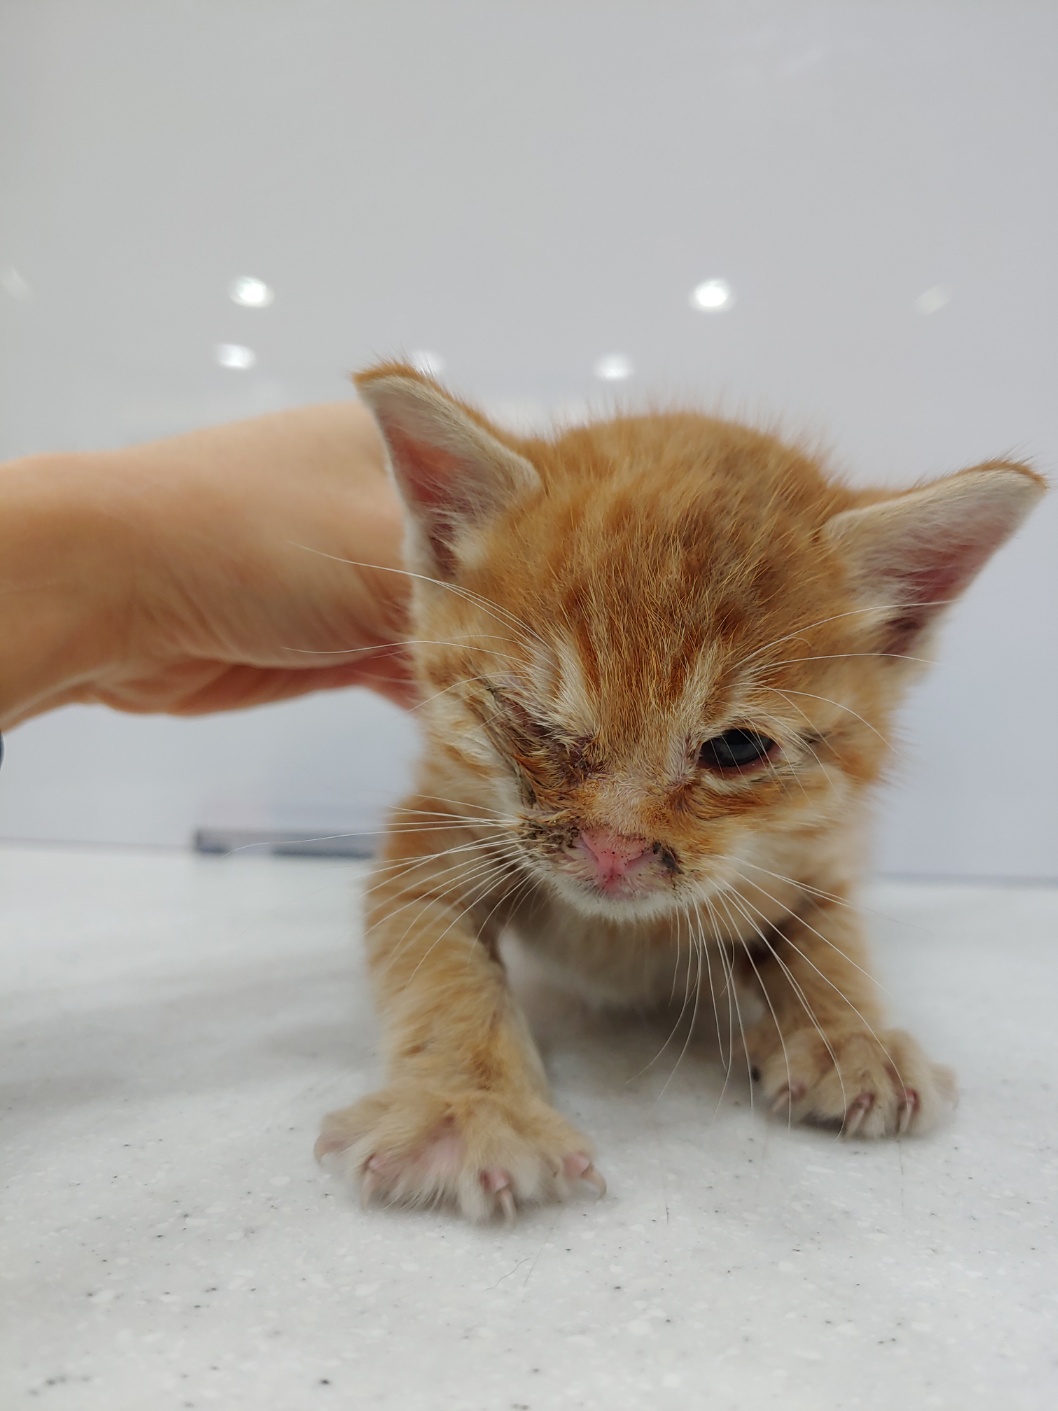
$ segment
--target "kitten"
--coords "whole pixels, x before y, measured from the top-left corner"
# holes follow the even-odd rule
[[[853,490],[831,479],[805,453],[743,426],[689,413],[621,417],[539,439],[511,435],[410,367],[384,363],[356,380],[383,433],[408,518],[407,561],[414,574],[413,628],[425,745],[416,791],[395,811],[367,899],[367,945],[374,992],[386,1035],[388,1077],[383,1090],[326,1119],[317,1154],[337,1155],[366,1198],[453,1204],[475,1219],[568,1195],[579,1180],[604,1188],[589,1141],[550,1105],[544,1070],[497,953],[500,933],[508,929],[572,986],[607,1004],[665,1004],[674,992],[701,985],[707,1010],[730,984],[757,996],[760,1016],[740,1037],[764,1102],[773,1112],[868,1138],[927,1129],[954,1097],[953,1078],[883,1016],[853,898],[863,869],[861,836],[870,793],[890,754],[885,737],[937,617],[1023,519],[1045,486],[1028,466],[994,461],[907,492]]]

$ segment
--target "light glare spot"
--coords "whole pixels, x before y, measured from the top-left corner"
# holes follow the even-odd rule
[[[936,312],[948,304],[954,295],[950,286],[938,285],[929,288],[919,295],[915,302],[918,312],[924,315],[928,315]]]
[[[418,350],[411,353],[409,361],[416,370],[427,376],[440,376],[444,371],[446,365],[443,357],[436,353],[428,350]]]
[[[628,356],[618,353],[614,353],[603,356],[595,363],[594,368],[595,375],[602,380],[611,381],[618,381],[628,379],[633,374],[633,364]]]
[[[734,294],[729,284],[724,279],[714,278],[698,284],[691,293],[690,300],[691,306],[698,310],[712,312],[720,311],[729,308],[734,301]]]
[[[234,303],[247,307],[266,307],[274,301],[274,291],[263,280],[250,276],[243,276],[233,280],[228,287],[229,296]]]
[[[223,367],[240,370],[248,369],[254,366],[257,361],[255,351],[243,345],[223,343],[216,345],[215,356],[217,363]]]

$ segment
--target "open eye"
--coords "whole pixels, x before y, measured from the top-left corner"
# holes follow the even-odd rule
[[[733,728],[709,740],[702,746],[699,757],[699,764],[703,767],[721,772],[738,772],[748,770],[768,759],[776,748],[775,742],[768,737],[747,729]]]

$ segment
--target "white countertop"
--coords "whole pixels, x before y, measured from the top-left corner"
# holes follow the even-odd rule
[[[551,1024],[547,1047],[557,1102],[596,1138],[610,1195],[524,1216],[515,1227],[472,1228],[446,1215],[364,1211],[311,1161],[319,1116],[369,1088],[375,1039],[355,933],[357,866],[308,860],[0,847],[0,1094],[0,1405],[7,1411],[176,1411],[214,1406],[270,1411],[389,1406],[404,1411],[563,1411],[567,1408],[835,1411],[839,1408],[1033,1411],[1058,1404],[1057,1121],[1058,890],[884,884],[871,891],[872,926],[895,1017],[959,1072],[963,1096],[954,1122],[930,1138],[867,1147],[765,1121],[739,1085],[716,1110],[722,1076],[693,1050],[669,1082],[673,1051],[642,1072],[660,1044],[647,1024]]]

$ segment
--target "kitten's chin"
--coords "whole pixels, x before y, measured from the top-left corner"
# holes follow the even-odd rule
[[[660,886],[638,886],[633,882],[603,885],[553,872],[548,879],[561,898],[583,914],[594,917],[602,917],[612,921],[638,921],[655,918],[675,910],[680,903],[671,888]]]

